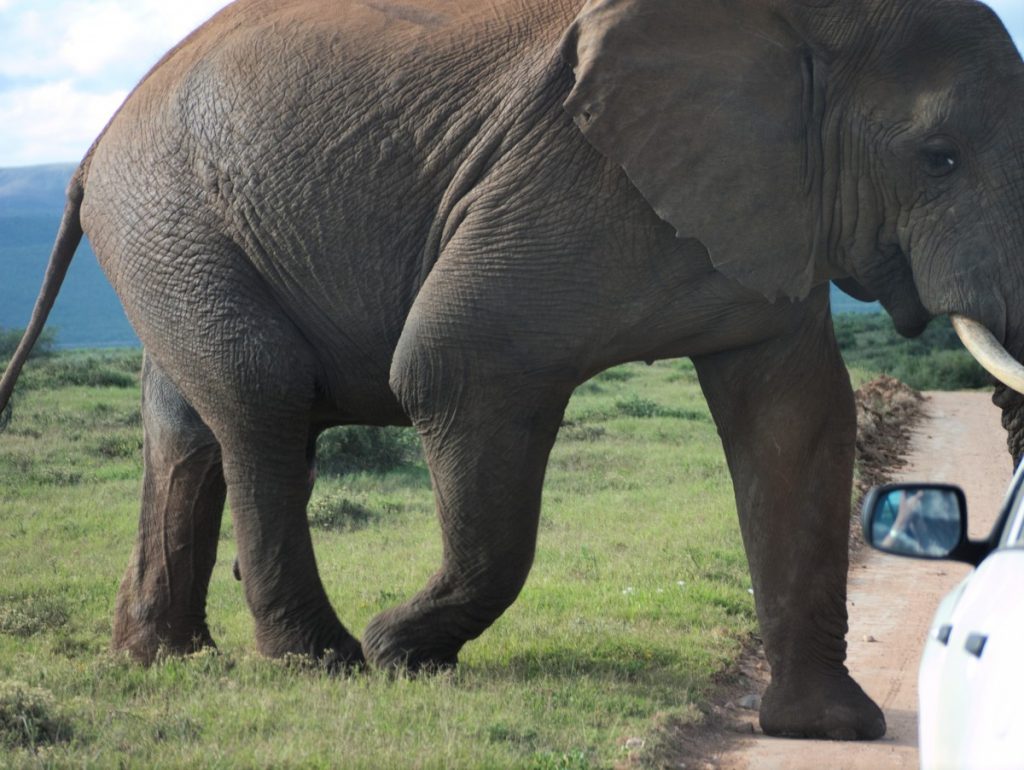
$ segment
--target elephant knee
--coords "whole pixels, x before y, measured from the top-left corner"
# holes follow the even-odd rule
[[[438,394],[451,393],[453,388],[445,386],[445,377],[451,377],[458,368],[446,366],[441,360],[441,354],[431,354],[419,338],[415,323],[410,321],[404,330],[393,355],[389,376],[389,386],[407,415],[416,423],[438,409],[444,399],[438,398]]]
[[[144,434],[147,446],[147,455],[153,449],[159,448],[160,460],[174,464],[208,455],[218,455],[219,447],[213,433],[165,374],[147,357],[144,364],[142,379],[142,410]]]

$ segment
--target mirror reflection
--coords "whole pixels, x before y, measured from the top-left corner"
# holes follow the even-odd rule
[[[876,504],[872,521],[872,544],[882,549],[903,555],[941,557],[947,556],[961,540],[961,515],[959,499],[953,491],[942,489],[909,487],[890,491],[880,497]]]

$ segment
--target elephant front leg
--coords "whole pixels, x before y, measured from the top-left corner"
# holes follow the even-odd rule
[[[742,533],[752,577],[756,608],[773,677],[761,703],[760,723],[766,734],[829,739],[875,739],[885,734],[884,714],[849,675],[845,666],[847,621],[846,592],[850,507],[856,425],[855,407],[849,380],[836,346],[826,306],[790,336],[736,351],[694,359],[700,380],[721,436],[733,480]]]

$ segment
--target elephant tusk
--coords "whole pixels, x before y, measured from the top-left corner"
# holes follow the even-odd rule
[[[1024,365],[1012,357],[990,331],[980,323],[960,315],[951,314],[950,318],[954,329],[964,346],[983,368],[998,380],[1019,393],[1024,394]]]

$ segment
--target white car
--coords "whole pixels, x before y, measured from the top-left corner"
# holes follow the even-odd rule
[[[921,768],[976,768],[980,769],[1024,768],[1024,538],[1024,462],[1014,477],[996,525],[986,541],[970,541],[967,537],[967,515],[964,494],[958,487],[939,484],[893,484],[874,488],[864,501],[863,518],[865,540],[881,551],[924,559],[950,559],[966,562],[976,567],[939,605],[927,639],[919,672],[919,743]]]

